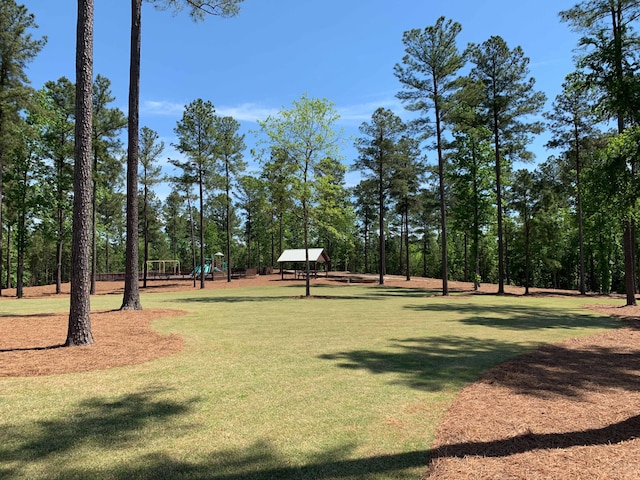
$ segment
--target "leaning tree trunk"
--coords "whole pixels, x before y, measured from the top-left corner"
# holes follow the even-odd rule
[[[124,294],[121,310],[141,310],[142,306],[140,302],[139,287],[139,270],[138,263],[139,257],[138,234],[138,158],[139,140],[138,136],[139,124],[140,59],[141,31],[141,0],[132,0],[131,4],[132,8],[131,41],[129,99],[128,126],[127,184],[127,212],[126,257]]]
[[[93,55],[93,0],[78,0],[77,40],[76,57],[76,110],[73,220],[70,310],[67,337],[65,346],[88,345],[93,343],[90,319],[90,276],[91,190],[92,168],[91,162]]]

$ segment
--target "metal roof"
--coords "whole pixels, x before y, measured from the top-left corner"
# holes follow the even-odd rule
[[[305,262],[305,249],[289,249],[284,251],[280,256],[277,261],[278,263],[291,262]],[[308,248],[309,256],[309,261],[316,262],[322,262],[329,261],[329,257],[323,248]]]

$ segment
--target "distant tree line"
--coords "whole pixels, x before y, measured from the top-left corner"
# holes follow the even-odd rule
[[[218,250],[224,253],[228,269],[273,266],[282,249],[306,246],[326,247],[335,270],[375,273],[382,284],[386,274],[443,278],[443,294],[449,294],[448,280],[497,283],[500,294],[506,285],[562,288],[627,294],[627,304],[634,304],[637,287],[640,116],[639,39],[633,28],[640,13],[640,2],[628,0],[588,0],[560,13],[561,19],[582,35],[575,67],[548,111],[543,112],[546,96],[536,89],[524,51],[495,35],[460,52],[456,41],[462,25],[442,17],[430,27],[404,32],[405,53],[393,70],[399,82],[398,97],[412,114],[408,122],[389,109],[378,108],[362,126],[355,144],[358,154],[347,163],[362,175],[359,184],[348,188],[337,113],[332,101],[301,96],[291,106],[259,123],[257,147],[249,152],[258,168],[247,171],[246,146],[237,120],[217,115],[212,102],[199,98],[188,104],[174,130],[181,159],[168,159],[174,173],[162,174],[164,145],[151,127],[144,126],[138,131],[137,196],[138,269],[147,277],[146,259],[176,259],[187,273]],[[42,49],[45,39],[33,39],[30,33],[11,36],[22,48],[10,47],[11,29],[34,30],[34,17],[10,0],[0,6],[0,224],[0,288],[29,285],[60,284],[70,279],[76,89],[68,78],[49,81],[37,91],[29,87],[24,67]],[[128,119],[115,105],[108,78],[98,74],[92,82],[91,274],[125,271],[127,259],[125,206],[130,195],[123,187],[128,154],[120,139]],[[534,166],[529,147],[534,136],[547,129],[552,133],[548,146],[556,153]],[[171,186],[165,198],[157,196],[160,182]]]

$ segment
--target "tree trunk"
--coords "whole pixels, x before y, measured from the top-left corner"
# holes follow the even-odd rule
[[[425,233],[423,233],[422,242],[422,258],[423,262],[422,266],[423,270],[423,277],[427,277],[427,242],[426,225],[425,227]]]
[[[625,224],[624,237],[624,254],[625,276],[626,304],[628,306],[636,306],[637,302],[635,296],[635,277],[632,273],[634,272],[635,262],[633,248],[634,248],[633,235],[633,226],[631,221],[627,221]]]
[[[92,236],[91,257],[92,259],[90,292],[93,296],[96,292],[97,256],[97,183],[96,179],[98,164],[98,156],[97,151],[94,150],[93,165],[92,194]]]
[[[369,223],[367,219],[365,219],[363,229],[364,254],[364,272],[369,274],[370,270],[369,265],[370,265],[369,258]]]
[[[468,233],[466,230],[463,234],[464,250],[464,281],[467,282],[469,281],[469,262]]]
[[[11,262],[11,226],[9,223],[7,226],[7,241],[6,264],[6,274],[7,278],[6,283],[6,287],[7,289],[11,288],[11,271],[12,267]]]
[[[20,211],[18,219],[17,252],[17,261],[16,294],[16,298],[23,298],[24,274],[24,261],[25,239],[25,221],[26,211],[25,213],[26,198],[22,198],[22,206],[20,207]],[[24,180],[25,190],[26,192],[26,177]]]
[[[383,181],[382,162],[379,158],[380,168],[378,182],[379,180],[379,226],[379,285],[383,285],[384,281],[386,261],[385,241],[384,226],[384,194]]]
[[[448,279],[448,266],[447,243],[446,208],[444,169],[444,162],[442,150],[441,131],[441,124],[439,107],[439,103],[435,100],[434,104],[435,112],[438,161],[439,190],[440,202],[441,238],[442,288],[442,292],[443,296],[449,296]],[[436,85],[436,80],[434,76],[434,91],[437,92]]]
[[[226,256],[227,264],[230,265],[231,257],[231,237],[230,214],[230,206],[231,202],[230,195],[229,164],[229,159],[225,159],[226,186],[226,227],[227,245]],[[231,282],[231,272],[230,268],[227,268],[227,282]]]
[[[147,288],[148,267],[149,235],[149,228],[147,207],[148,205],[148,189],[146,180],[144,186],[143,209],[144,237],[143,265],[143,288]],[[145,170],[145,178],[146,176],[146,168]]]
[[[494,117],[493,125],[494,131],[495,157],[496,194],[497,210],[497,230],[498,237],[497,241],[498,253],[498,294],[504,294],[504,280],[505,272],[503,246],[503,224],[501,178],[500,141],[498,127],[498,112],[494,109],[493,115]]]
[[[58,214],[58,236],[56,244],[56,294],[61,294],[62,272],[63,239],[64,221],[64,214],[63,209],[59,205],[57,214]]]
[[[529,220],[526,220],[525,223],[525,295],[529,295],[529,288],[530,280],[529,282],[530,268],[530,231]]]
[[[141,0],[132,0],[130,70],[128,128],[127,182],[127,212],[126,257],[124,295],[121,310],[141,310],[142,306],[140,302],[139,289],[139,278],[138,213],[138,180],[139,118],[140,64],[141,26]]]
[[[93,0],[78,0],[77,40],[76,53],[76,110],[73,220],[70,310],[67,337],[65,346],[88,345],[93,343],[90,319],[90,267],[89,262],[90,253],[91,211],[91,192],[92,94],[93,70]]]
[[[189,212],[189,216],[191,229],[191,239],[192,261],[193,283],[193,287],[196,288],[196,260],[195,241],[194,222],[193,215],[193,211],[190,202],[190,196],[191,195],[187,194],[187,203]]]
[[[409,213],[408,210],[405,213],[405,244],[406,266],[406,280],[410,282],[411,276],[410,268],[409,233],[409,226],[408,217]]]
[[[200,230],[200,288],[203,289],[205,288],[205,275],[204,252],[204,216],[203,209],[204,205],[203,194],[203,177],[202,166],[200,166],[199,171],[199,204],[200,210],[199,214]]]

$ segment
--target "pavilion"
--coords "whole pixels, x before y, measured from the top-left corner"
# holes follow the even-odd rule
[[[301,249],[288,249],[282,252],[277,261],[279,265],[281,274],[281,278],[284,278],[285,270],[285,266],[289,266],[287,273],[291,273],[297,278],[303,278],[306,274],[306,267],[305,248]],[[318,272],[318,265],[322,266],[326,276],[328,276],[328,272],[330,268],[330,259],[324,248],[308,248],[309,270],[309,275],[315,277]]]

